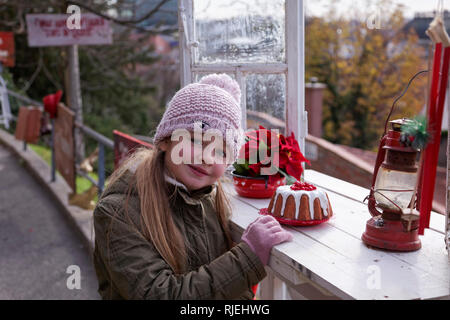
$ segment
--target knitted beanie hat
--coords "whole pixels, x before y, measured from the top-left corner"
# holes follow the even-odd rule
[[[219,130],[228,147],[233,153],[229,159],[236,161],[240,149],[244,142],[245,137],[244,132],[241,126],[241,109],[240,105],[241,93],[239,86],[231,77],[225,74],[213,74],[202,78],[200,82],[187,85],[178,91],[169,103],[161,121],[157,127],[153,142],[155,144],[167,137],[171,136],[176,129],[185,129],[194,131],[195,127],[201,128],[203,132],[209,129],[214,129]]]

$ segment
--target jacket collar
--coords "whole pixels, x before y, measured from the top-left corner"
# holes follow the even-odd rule
[[[187,187],[184,184],[169,176],[166,171],[164,174],[166,183],[172,193],[176,189],[178,194],[183,198],[185,202],[189,204],[196,205],[200,204],[202,199],[213,196],[216,188],[216,184],[215,184],[201,188],[201,189],[189,191]],[[139,163],[134,163],[136,164],[131,164],[128,168],[129,171],[134,174]]]
[[[182,183],[169,176],[166,172],[165,174],[165,179],[168,184],[173,186],[171,189],[173,190],[175,185],[177,188],[178,194],[183,198],[186,203],[196,205],[200,203],[204,199],[212,196],[216,188],[216,184],[211,185],[204,187],[200,189],[194,190],[189,191],[187,187]]]

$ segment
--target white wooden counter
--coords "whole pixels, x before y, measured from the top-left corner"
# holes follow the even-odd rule
[[[400,253],[368,248],[361,240],[361,236],[365,229],[366,221],[372,217],[363,201],[370,192],[366,189],[311,170],[305,170],[305,180],[327,190],[334,215],[327,223],[310,227],[283,227],[293,234],[293,241],[276,246],[272,251],[268,267],[268,276],[260,285],[260,299],[302,299],[306,298],[321,299],[327,298],[352,299],[450,299],[450,266],[444,240],[445,216],[432,212],[430,227],[421,238],[422,248],[416,252]],[[268,207],[270,199],[253,199],[238,197],[232,184],[228,183],[224,186],[233,197],[233,236],[237,241],[247,226],[258,217],[259,209]]]

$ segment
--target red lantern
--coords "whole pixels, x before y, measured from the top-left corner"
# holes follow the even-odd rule
[[[418,151],[411,147],[403,145],[401,141],[401,127],[408,119],[390,121],[392,128],[381,140],[376,162],[368,204],[369,211],[373,217],[366,223],[366,230],[362,237],[363,242],[370,246],[397,251],[413,251],[422,248],[418,233],[419,225],[419,216],[414,208],[416,197],[416,185],[418,177],[418,169],[416,161]]]
[[[421,243],[419,237],[420,215],[416,208],[420,202],[421,186],[418,182],[423,181],[424,174],[423,170],[419,170],[416,163],[419,148],[422,152],[426,142],[419,143],[419,139],[413,145],[409,139],[411,136],[401,134],[403,129],[414,128],[416,135],[413,140],[419,137],[417,130],[417,121],[405,119],[389,121],[396,104],[406,93],[410,85],[419,75],[427,73],[428,69],[417,73],[411,78],[406,88],[400,96],[395,99],[385,123],[384,133],[380,143],[370,190],[368,208],[370,213],[373,217],[366,223],[366,230],[362,236],[363,242],[370,246],[395,251],[413,251],[421,248]],[[392,126],[388,131],[388,124]]]
[[[58,117],[57,116],[57,108],[58,104],[61,100],[62,92],[63,91],[59,90],[54,94],[52,94],[48,95],[43,98],[44,110],[49,113],[51,119]]]

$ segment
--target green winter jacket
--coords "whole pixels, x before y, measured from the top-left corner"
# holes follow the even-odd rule
[[[129,220],[125,215],[123,206],[127,195],[128,185],[133,173],[127,171],[114,185],[110,185],[102,195],[94,211],[95,244],[94,257],[94,264],[99,284],[98,290],[103,299],[253,299],[251,288],[266,276],[264,266],[258,257],[245,242],[241,242],[228,251],[225,238],[214,209],[213,202],[216,185],[210,186],[191,192],[187,191],[185,186],[167,176],[166,181],[170,190],[175,190],[175,184],[179,185],[175,199],[170,203],[174,221],[181,232],[187,246],[193,249],[188,255],[188,271],[182,275],[176,275],[151,243],[144,237],[136,226],[141,226],[140,217],[140,201],[134,185],[128,205]]]

